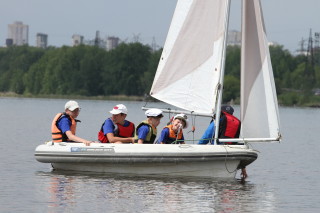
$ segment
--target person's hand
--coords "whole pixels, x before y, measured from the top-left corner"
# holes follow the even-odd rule
[[[91,146],[89,145],[93,142],[91,141],[89,141],[85,140],[83,143],[87,146]]]

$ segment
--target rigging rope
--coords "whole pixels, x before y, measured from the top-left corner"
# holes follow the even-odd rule
[[[226,151],[225,162],[225,167],[227,172],[229,173],[233,173],[237,171],[237,169],[238,171],[237,166],[235,170],[231,171],[230,172],[227,166],[227,163],[228,151],[226,147],[230,147],[229,146],[223,145],[223,147],[224,147]]]
[[[191,130],[187,132],[188,135],[191,131],[192,133],[192,140],[194,145],[195,139],[194,141],[195,133],[195,124],[196,118],[197,116],[192,113],[195,111],[192,111],[191,114],[191,120],[192,122],[191,123],[192,127],[191,125]]]

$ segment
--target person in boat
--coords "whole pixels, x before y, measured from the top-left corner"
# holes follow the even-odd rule
[[[153,144],[156,138],[157,134],[157,127],[160,123],[161,118],[163,117],[162,110],[154,108],[153,108],[146,111],[145,114],[147,117],[147,119],[143,121],[137,126],[135,136],[135,140],[140,144]]]
[[[159,139],[159,143],[162,144],[171,144],[173,143],[184,144],[184,137],[182,129],[183,129],[187,128],[188,124],[187,117],[185,114],[177,114],[173,119],[171,124],[167,125],[162,131]]]
[[[233,117],[234,110],[232,106],[226,105],[221,107],[220,126],[218,138],[239,138],[241,126],[241,123],[239,119],[234,116]],[[215,130],[215,124],[213,120],[212,120],[210,124],[199,141],[198,144],[204,144],[213,143],[213,141]],[[232,142],[228,142],[225,144],[233,144]],[[222,144],[220,143],[218,142],[218,144]]]
[[[135,125],[131,122],[125,119],[128,113],[126,106],[122,104],[119,104],[114,107],[113,108],[110,112],[112,115],[110,118],[106,119],[104,123],[102,125],[100,130],[98,134],[98,140],[102,143],[134,143],[134,139]]]
[[[219,138],[239,138],[241,127],[241,123],[239,119],[234,116],[233,117],[234,110],[232,106],[226,105],[221,107],[220,125],[219,134]],[[208,143],[212,144],[213,142],[214,135],[215,131],[215,125],[213,120],[212,120],[202,137],[199,141],[198,144],[208,144]],[[241,174],[243,179],[247,178],[247,174],[246,169],[247,168],[243,167],[241,169]],[[237,144],[232,142],[231,142],[227,142],[223,144]],[[220,143],[218,142],[218,144],[222,144]]]
[[[76,134],[76,130],[77,122],[81,122],[75,118],[79,117],[78,116],[80,112],[80,107],[78,103],[76,101],[70,100],[65,105],[65,112],[59,113],[55,116],[52,122],[51,130],[52,134],[52,141],[55,142],[81,142],[88,146],[88,145],[93,142],[79,137],[74,134]]]

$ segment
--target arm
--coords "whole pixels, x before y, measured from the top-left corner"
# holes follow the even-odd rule
[[[134,143],[134,137],[126,137],[128,138],[119,137],[115,136],[114,131],[115,127],[114,124],[111,119],[107,119],[104,124],[103,128],[103,132],[106,136],[107,137],[109,142],[112,143]]]
[[[58,124],[58,127],[61,129],[62,133],[66,134],[69,140],[77,142],[79,142],[83,143],[88,146],[90,145],[90,143],[92,142],[87,140],[74,135],[71,131],[70,129],[71,123],[67,118],[62,118]]]
[[[138,142],[139,144],[143,144],[144,140],[145,141],[147,134],[148,136],[149,131],[149,127],[146,125],[142,125],[142,126],[138,128],[138,133],[137,131],[138,135]]]
[[[166,144],[167,139],[169,135],[169,129],[168,128],[164,128],[161,132],[160,138],[159,139],[159,143],[162,144]]]
[[[114,136],[114,133],[107,133],[106,135],[110,143],[134,143],[134,137],[130,137],[126,138],[118,137]]]
[[[87,146],[89,146],[91,142],[91,141],[86,140],[75,135],[69,130],[65,132],[65,133],[70,140],[77,142],[81,142],[85,144]]]
[[[203,144],[201,145],[208,144],[210,141],[211,143],[212,138],[214,134],[215,129],[214,122],[211,122],[209,126],[208,127],[199,141],[198,144]]]

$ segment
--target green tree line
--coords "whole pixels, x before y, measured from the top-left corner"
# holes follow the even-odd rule
[[[316,90],[320,88],[320,50],[314,49],[312,56],[310,54],[293,56],[289,51],[283,48],[283,46],[278,45],[276,46],[269,46],[273,70],[279,103],[283,105],[316,106],[320,106],[320,96],[316,96]],[[240,56],[241,48],[238,46],[229,46],[227,50],[226,71],[224,86],[224,101],[233,100],[238,100],[235,102],[239,102],[240,92]]]
[[[162,50],[152,51],[150,46],[138,43],[122,43],[116,48],[110,51],[106,51],[97,47],[81,45],[74,47],[63,46],[59,48],[51,47],[44,49],[26,46],[15,46],[7,48],[0,48],[0,93],[13,93],[28,96],[65,95],[89,96],[115,96],[119,95],[132,96],[142,96],[149,93]],[[301,105],[319,103],[319,96],[314,96],[314,88],[320,88],[320,70],[319,53],[315,51],[313,60],[303,55],[293,56],[281,46],[271,46],[270,51],[278,95],[280,104],[287,105]],[[240,46],[229,46],[227,50],[226,73],[224,87],[224,103],[231,100],[238,101],[240,94]]]

